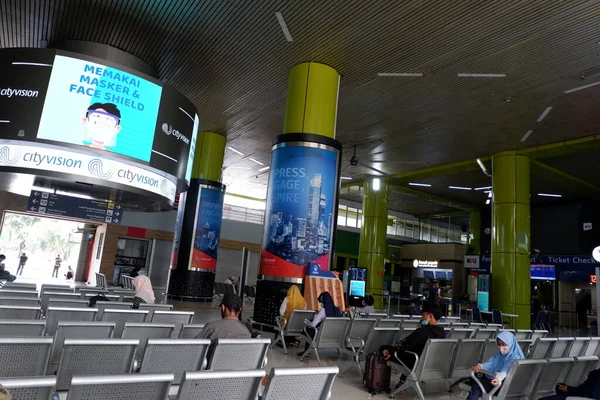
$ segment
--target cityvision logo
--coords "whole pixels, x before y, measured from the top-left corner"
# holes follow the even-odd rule
[[[0,164],[5,165],[14,165],[18,162],[20,154],[20,151],[17,149],[13,149],[13,156],[11,159],[11,152],[9,147],[7,146],[2,146],[0,149]]]
[[[102,160],[95,158],[90,160],[88,164],[88,169],[91,174],[99,178],[107,180],[111,178],[114,172],[114,165],[110,164],[105,170]]]
[[[162,128],[163,132],[169,136],[173,136],[182,141],[188,145],[189,145],[190,141],[189,138],[188,138],[177,130],[175,129],[167,123],[166,122],[162,124]]]

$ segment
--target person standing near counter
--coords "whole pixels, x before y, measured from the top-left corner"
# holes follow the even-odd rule
[[[429,288],[428,301],[428,303],[433,304],[439,305],[440,303],[440,297],[439,284],[437,280],[433,280]]]

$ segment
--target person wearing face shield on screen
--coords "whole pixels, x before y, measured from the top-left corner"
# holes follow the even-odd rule
[[[438,320],[442,317],[441,313],[441,309],[439,305],[430,303],[425,303],[422,310],[422,314],[420,322],[421,326],[400,342],[399,346],[384,345],[379,348],[379,351],[385,360],[403,364],[408,368],[413,369],[416,360],[413,354],[407,352],[415,353],[420,357],[426,344],[429,339],[438,339],[446,338],[446,333],[443,327],[438,325]],[[400,387],[405,383],[406,377],[402,375],[395,389]]]
[[[87,108],[86,116],[82,120],[85,132],[84,136],[83,143],[93,148],[111,151],[107,146],[112,147],[116,145],[116,138],[121,128],[121,113],[115,104],[109,103],[95,103]]]

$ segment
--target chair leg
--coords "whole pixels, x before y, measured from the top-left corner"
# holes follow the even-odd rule
[[[421,400],[425,400],[425,397],[418,381],[416,381],[415,384],[415,389]]]
[[[285,339],[285,338],[282,334],[280,337],[280,341],[281,340],[284,351],[284,352],[287,356],[288,353],[286,344]]]
[[[318,349],[316,348],[314,348],[314,352],[316,356],[318,364],[320,365],[318,366],[321,366],[321,362],[320,357],[318,351]]]

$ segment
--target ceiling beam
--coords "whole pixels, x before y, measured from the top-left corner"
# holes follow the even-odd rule
[[[446,218],[459,217],[468,216],[469,214],[468,212],[462,211],[449,211],[451,212],[435,213],[422,214],[414,215],[420,219],[433,219]]]
[[[600,187],[594,185],[588,182],[569,174],[559,170],[558,169],[536,160],[530,160],[530,170],[532,174],[544,180],[555,183],[578,194],[580,196],[585,198],[600,199]]]
[[[460,210],[464,212],[470,212],[476,209],[474,206],[458,201],[439,196],[432,194],[424,192],[408,187],[394,183],[395,184],[390,184],[394,189],[406,195],[424,200],[434,204],[440,205]]]
[[[517,153],[529,156],[532,159],[548,158],[570,154],[572,154],[587,150],[600,148],[600,135],[591,135],[584,137],[543,145],[533,147],[517,151]]]

